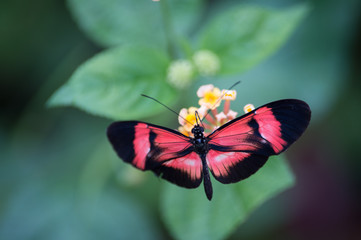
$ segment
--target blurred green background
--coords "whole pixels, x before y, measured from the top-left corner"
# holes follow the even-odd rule
[[[0,239],[173,239],[163,220],[159,205],[159,181],[149,173],[139,174],[114,157],[112,151],[101,151],[110,148],[106,141],[105,130],[111,121],[89,115],[77,109],[69,108],[46,108],[45,103],[54,92],[67,81],[76,68],[103,48],[90,40],[78,26],[64,1],[48,0],[3,0],[0,4],[0,107]],[[361,139],[361,53],[359,44],[361,40],[361,2],[357,0],[308,0],[310,11],[292,36],[280,50],[265,61],[240,76],[211,81],[215,85],[226,87],[238,80],[243,81],[237,89],[240,103],[252,102],[258,105],[285,97],[301,98],[310,104],[313,114],[310,127],[299,141],[286,154],[296,177],[296,186],[265,203],[250,216],[248,220],[229,235],[228,239],[361,239],[361,192]],[[275,7],[291,6],[302,1],[223,1],[205,0],[204,11],[209,15],[213,15],[216,9],[228,6],[235,2],[246,2]],[[164,111],[161,116],[145,119],[154,123],[176,128],[176,116]],[[189,90],[189,95],[194,95],[198,86],[209,81],[203,80]],[[104,156],[104,152],[109,152],[112,156]]]

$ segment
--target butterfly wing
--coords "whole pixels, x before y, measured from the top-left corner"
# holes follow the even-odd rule
[[[190,188],[195,188],[199,186],[202,180],[202,165],[201,160],[197,154],[193,151],[193,146],[188,137],[174,130],[147,123],[135,121],[128,121],[124,122],[114,122],[108,127],[107,134],[109,140],[120,158],[141,170],[151,170],[157,175],[171,182],[183,187]]]
[[[291,99],[286,99],[273,102],[260,107],[248,113],[225,124],[208,136],[209,151],[207,155],[207,163],[214,177],[219,181],[223,183],[230,183],[237,182],[248,177],[257,171],[267,160],[269,156],[278,154],[284,151],[301,136],[309,124],[311,113],[309,106],[303,101]]]

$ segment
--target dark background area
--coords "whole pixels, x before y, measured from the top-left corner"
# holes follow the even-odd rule
[[[23,239],[30,227],[21,221],[33,221],[32,212],[28,210],[12,214],[8,210],[39,199],[30,197],[42,188],[55,199],[71,195],[67,189],[76,189],[75,183],[86,161],[85,157],[102,133],[110,121],[87,115],[79,110],[69,108],[47,109],[44,104],[54,91],[65,82],[80,64],[102,49],[86,37],[73,20],[64,1],[46,0],[23,1],[19,0],[9,1],[4,0],[0,4],[0,147],[0,233],[3,226],[3,235],[8,233],[9,224],[14,224],[22,234],[7,235],[8,239]],[[237,239],[361,239],[361,158],[361,82],[361,24],[360,5],[354,1],[310,1],[315,10],[314,14],[318,14],[317,10],[327,9],[335,12],[326,16],[349,20],[342,21],[331,35],[325,33],[325,36],[340,37],[345,34],[344,40],[332,45],[334,38],[324,39],[324,47],[330,46],[329,52],[337,48],[342,49],[342,62],[344,66],[337,91],[330,99],[329,108],[312,121],[310,127],[298,144],[287,152],[291,167],[296,175],[296,186],[268,202],[254,213],[230,238]],[[332,19],[312,17],[303,24],[309,25],[328,26],[328,22],[333,23]],[[56,226],[44,227],[38,236],[47,236],[45,231],[52,231]],[[51,210],[45,197],[44,202],[35,204]],[[316,29],[317,35],[308,37],[322,37],[324,29]],[[351,8],[348,4],[355,6],[354,12],[344,11]],[[212,0],[208,4],[215,4],[220,1]],[[160,228],[164,235],[168,236],[164,229]],[[311,20],[318,19],[316,23]]]

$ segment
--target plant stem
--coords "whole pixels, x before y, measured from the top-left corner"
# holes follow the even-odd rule
[[[175,46],[173,29],[171,15],[170,16],[169,6],[167,0],[160,0],[161,5],[161,9],[163,20],[164,28],[167,42],[167,46],[168,52],[172,59],[175,59],[176,57],[176,48]]]

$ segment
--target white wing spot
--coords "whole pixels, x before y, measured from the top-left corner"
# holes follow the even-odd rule
[[[184,161],[184,164],[191,166],[195,166],[195,161],[193,160],[188,159]]]
[[[236,153],[230,152],[226,153],[225,153],[217,155],[214,159],[216,162],[220,162],[224,160],[225,159],[226,159],[234,155]]]

